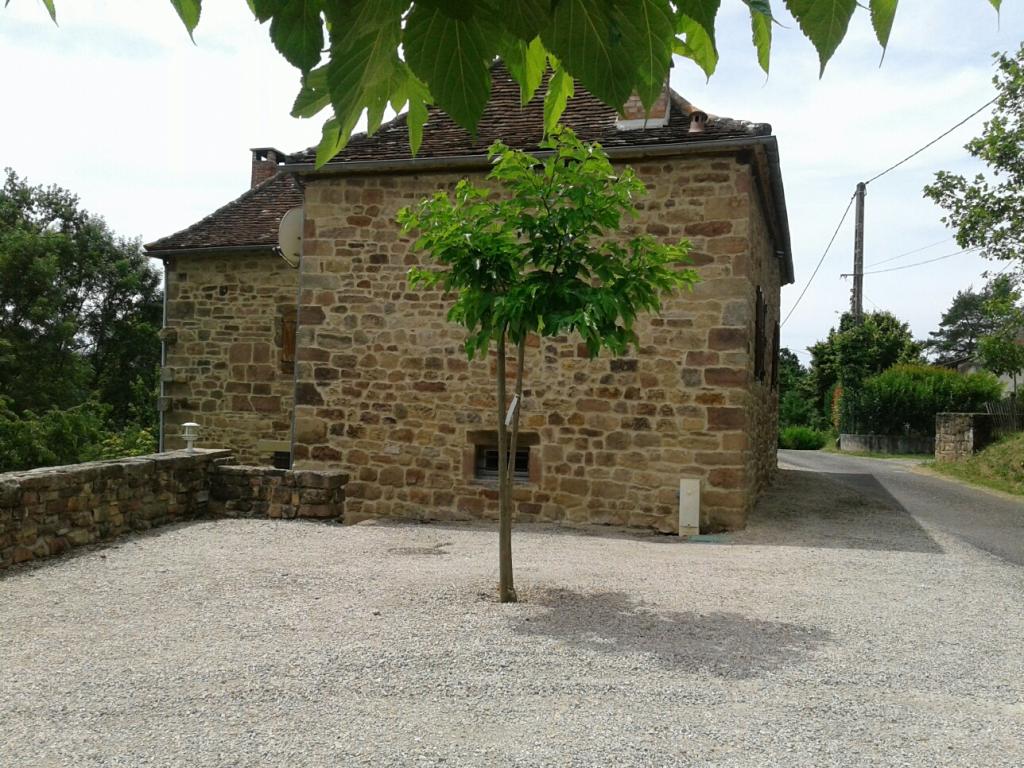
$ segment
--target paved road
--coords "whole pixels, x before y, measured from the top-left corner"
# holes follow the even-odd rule
[[[935,524],[945,531],[981,549],[1017,565],[1024,565],[1024,502],[976,489],[916,470],[917,462],[910,460],[871,459],[819,452],[779,450],[779,467],[828,474],[830,478],[854,487],[868,496],[884,495],[919,521]]]

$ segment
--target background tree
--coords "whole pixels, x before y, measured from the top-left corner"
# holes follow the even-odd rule
[[[84,445],[107,439],[108,434],[132,426],[135,432],[155,430],[155,398],[160,350],[158,335],[163,313],[159,274],[151,267],[138,242],[117,238],[101,219],[79,208],[77,197],[58,187],[31,186],[8,168],[0,194],[0,418],[11,452],[5,465],[0,458],[0,471],[36,463],[65,462],[87,457]],[[50,411],[65,412],[66,417],[82,421],[72,429],[64,417],[51,419],[52,430],[35,423]],[[32,440],[34,447],[12,447],[15,440]]]
[[[1006,276],[996,278],[992,283],[990,295],[984,306],[984,312],[991,326],[991,331],[979,340],[978,351],[978,359],[985,368],[999,376],[1009,376],[1013,383],[1013,394],[1016,395],[1018,378],[1024,367],[1024,309],[1020,304],[1022,295]]]
[[[780,430],[793,426],[817,426],[818,420],[814,405],[813,386],[810,371],[801,364],[797,355],[787,348],[781,348],[779,355],[779,422]]]
[[[637,342],[634,324],[641,312],[659,312],[663,295],[697,282],[696,272],[684,268],[689,244],[662,245],[646,234],[627,239],[619,233],[623,216],[636,214],[635,202],[646,190],[631,169],[615,169],[599,145],[581,143],[570,130],[561,130],[542,145],[553,152],[543,160],[496,142],[489,151],[494,168],[487,178],[501,188],[501,196],[462,179],[450,197],[443,191],[398,214],[404,232],[420,231],[415,247],[424,250],[441,269],[413,269],[410,280],[456,296],[447,317],[467,329],[465,349],[469,357],[489,354],[493,342],[496,349],[496,421],[498,437],[499,515],[499,595],[502,602],[515,601],[511,547],[512,477],[524,388],[528,336],[554,337],[578,333],[592,357],[605,348],[618,355]],[[506,361],[509,345],[516,348],[514,398],[507,398]]]
[[[926,348],[935,355],[935,363],[942,365],[949,365],[976,358],[979,338],[994,332],[996,323],[990,312],[986,311],[986,305],[993,297],[993,286],[991,282],[980,291],[974,291],[972,287],[957,293],[950,306],[942,315],[938,330],[929,333],[930,339]]]
[[[553,71],[545,101],[546,125],[553,128],[573,91],[573,78],[611,107],[619,109],[634,90],[648,107],[655,101],[666,79],[673,53],[693,60],[710,78],[720,57],[715,29],[721,0],[410,0],[246,0],[258,20],[269,23],[269,36],[279,52],[302,73],[302,88],[292,111],[296,117],[310,117],[330,108],[334,114],[325,123],[317,158],[321,164],[341,150],[360,117],[366,112],[370,133],[378,129],[388,103],[397,113],[407,107],[411,148],[416,152],[426,118],[426,104],[435,103],[472,134],[490,96],[490,63],[500,54],[522,89],[524,103],[536,92],[548,65]],[[783,0],[801,30],[817,50],[822,70],[846,35],[850,20],[860,4],[854,0]],[[749,11],[754,48],[760,67],[769,72],[774,21],[771,0],[741,0]],[[875,34],[884,51],[888,43],[899,0],[865,0]],[[201,16],[201,0],[170,0],[191,35]],[[56,22],[55,0],[41,1]],[[1002,0],[987,0],[997,11]]]
[[[982,135],[971,140],[965,147],[971,156],[983,161],[989,170],[989,176],[978,174],[972,179],[944,171],[938,172],[934,183],[925,187],[924,193],[948,212],[943,221],[955,229],[957,242],[962,248],[979,247],[989,258],[1019,263],[1024,256],[1024,43],[1013,56],[1004,53],[995,55],[997,73],[993,79],[998,95],[992,118],[985,123]]]
[[[814,391],[815,409],[827,419],[831,419],[832,393],[836,386],[855,390],[864,380],[897,364],[906,364],[922,362],[923,343],[914,340],[908,324],[900,321],[888,311],[866,313],[859,324],[851,313],[844,313],[837,328],[831,329],[826,339],[809,347],[812,357],[811,372]]]

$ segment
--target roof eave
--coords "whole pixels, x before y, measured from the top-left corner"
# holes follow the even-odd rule
[[[170,257],[184,255],[212,255],[248,252],[275,252],[279,246],[275,244],[252,244],[248,245],[210,246],[153,249],[148,246],[143,246],[147,256],[164,260]]]

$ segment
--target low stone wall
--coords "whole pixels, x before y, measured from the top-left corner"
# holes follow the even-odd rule
[[[935,440],[931,437],[907,436],[840,434],[840,451],[877,453],[886,454],[916,454],[927,455],[932,453],[935,448]]]
[[[211,475],[217,462],[228,459],[231,452],[224,450],[197,450],[193,453],[178,451],[112,461],[43,468],[22,472],[0,474],[0,568],[16,563],[62,553],[72,547],[113,539],[124,533],[203,516],[207,511]]]
[[[308,518],[342,520],[344,513],[345,485],[349,476],[339,471],[324,470],[314,471],[297,471],[258,466],[221,465],[212,476],[210,514],[229,517],[292,518]]]
[[[993,441],[994,437],[994,422],[991,414],[975,413],[941,413],[936,415],[936,436],[934,454],[936,462],[953,462],[969,457]]]
[[[245,517],[343,519],[347,475],[331,470],[292,471],[230,464],[232,452],[225,450],[196,449],[193,453],[183,450],[117,460],[37,469],[24,472],[0,474],[0,567],[63,553],[73,547],[111,540],[125,533],[203,517]]]

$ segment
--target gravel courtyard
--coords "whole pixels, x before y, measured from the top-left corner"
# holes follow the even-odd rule
[[[372,524],[344,527],[289,521],[216,521],[177,526],[0,576],[0,766],[786,766],[1024,766],[1024,571],[917,522],[883,494],[860,495],[821,476],[787,471],[745,532],[696,542],[604,529],[571,530],[523,525],[514,534],[518,606],[493,602],[497,534],[491,526]]]

